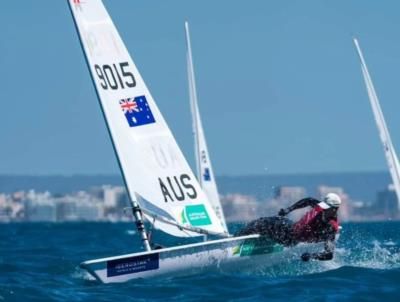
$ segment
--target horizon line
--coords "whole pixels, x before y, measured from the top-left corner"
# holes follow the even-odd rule
[[[216,175],[217,178],[224,177],[246,177],[285,176],[296,176],[315,175],[319,175],[326,174],[324,175],[345,174],[372,174],[385,173],[389,174],[389,171],[385,170],[369,170],[365,171],[334,171],[302,172],[292,172],[260,173],[254,173],[232,174],[222,174]],[[49,174],[45,174],[37,173],[39,174],[6,173],[0,173],[0,177],[62,177],[66,178],[81,177],[122,177],[122,175],[117,173],[79,173],[67,174],[59,173]]]

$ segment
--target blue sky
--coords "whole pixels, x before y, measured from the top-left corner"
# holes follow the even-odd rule
[[[216,175],[239,175],[248,174],[386,170],[386,164],[362,78],[358,60],[352,42],[353,34],[358,37],[370,70],[396,149],[400,151],[400,87],[399,82],[400,60],[400,1],[312,1],[242,1],[222,0],[186,1],[176,0],[162,1],[104,0],[107,7],[133,58],[190,163],[193,163],[193,147],[186,75],[184,21],[190,22],[200,108]],[[65,1],[43,0],[39,1],[3,1],[0,5],[0,82],[0,174],[117,174],[116,161],[67,5]]]

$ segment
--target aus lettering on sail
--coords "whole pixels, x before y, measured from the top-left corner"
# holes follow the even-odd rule
[[[184,201],[188,199],[193,200],[197,198],[198,194],[195,188],[189,175],[183,174],[179,176],[168,176],[164,178],[158,178],[161,191],[163,195],[165,202]]]

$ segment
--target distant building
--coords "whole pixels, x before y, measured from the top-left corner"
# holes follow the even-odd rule
[[[379,191],[377,194],[376,202],[373,204],[372,208],[372,212],[378,215],[382,215],[387,219],[394,219],[399,218],[399,213],[397,196],[393,186],[388,186],[387,190]]]
[[[13,201],[17,202],[21,202],[26,199],[26,195],[28,195],[23,191],[16,191],[18,192],[14,192],[11,197]]]
[[[56,208],[54,204],[48,200],[27,200],[25,203],[25,218],[27,221],[34,222],[55,222],[57,221],[56,212]]]
[[[34,190],[30,190],[25,196],[24,206],[25,210],[25,220],[32,222],[56,222],[57,218],[56,215],[56,208],[54,202],[50,199],[51,195],[49,192],[40,193],[36,193]]]
[[[7,206],[7,196],[4,194],[0,194],[0,207],[4,207]]]
[[[64,221],[94,221],[103,219],[103,204],[100,200],[96,198],[84,191],[81,191],[73,195],[68,195],[60,197],[53,200],[57,206],[57,221],[61,222]]]
[[[221,197],[221,201],[225,216],[226,220],[229,222],[235,221],[236,222],[248,221],[258,217],[259,213],[259,205],[254,197],[246,195],[235,193],[237,194],[229,194]]]
[[[9,222],[10,218],[10,215],[8,211],[8,206],[5,194],[0,194],[0,222]]]
[[[56,204],[57,212],[57,221],[61,222],[66,221],[75,221],[79,219],[77,211],[77,204],[75,199],[70,197],[71,196],[64,196],[66,197],[61,197],[54,200]]]
[[[98,204],[91,202],[84,202],[76,205],[76,210],[79,216],[79,220],[84,221],[94,221],[101,220],[101,218],[102,220],[101,209]]]
[[[2,223],[9,222],[12,216],[11,209],[7,201],[6,195],[4,194],[0,194],[0,223]]]
[[[49,192],[39,193],[33,190],[27,191],[19,191],[11,193],[0,193],[0,223],[28,221],[47,221],[52,222],[75,221],[132,221],[132,216],[129,210],[125,215],[123,208],[130,206],[129,197],[123,186],[103,185],[105,186],[93,187],[88,190],[64,195],[58,194],[50,194]],[[275,189],[272,198],[265,199],[256,192],[246,195],[239,193],[229,193],[220,197],[227,221],[247,221],[261,217],[275,216],[280,210],[307,196],[306,188],[299,186],[280,186]],[[400,213],[398,207],[396,195],[392,187],[377,193],[376,200],[351,200],[342,187],[336,187],[320,185],[312,196],[322,200],[328,192],[333,192],[341,196],[342,202],[339,213],[341,221],[373,221],[392,219],[400,219]],[[297,210],[289,214],[289,219],[295,221],[301,217],[308,208]]]
[[[129,206],[129,202],[128,195],[126,192],[125,188],[121,186],[104,186],[104,206],[107,208],[119,208],[121,209],[125,207]]]
[[[304,187],[296,186],[278,186],[277,188],[276,186],[274,198],[280,201],[284,205],[291,204],[305,197],[306,197],[306,190]]]

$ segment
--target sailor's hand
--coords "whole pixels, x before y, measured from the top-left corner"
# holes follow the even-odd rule
[[[309,253],[304,253],[301,255],[301,259],[306,262],[310,260],[311,256],[311,254]]]
[[[283,209],[282,207],[278,213],[279,216],[285,216],[290,212],[286,209]]]

